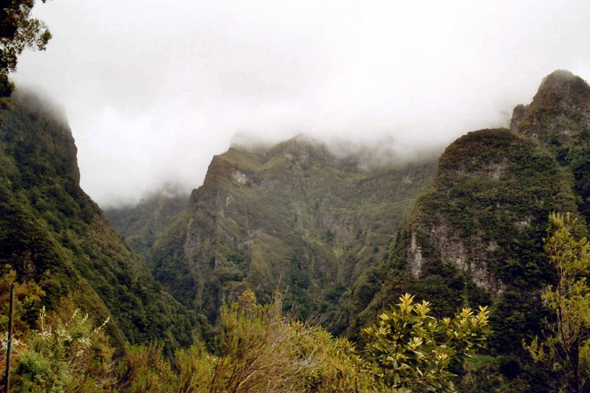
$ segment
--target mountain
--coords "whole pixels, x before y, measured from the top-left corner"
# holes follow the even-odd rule
[[[124,342],[141,343],[159,340],[167,344],[168,350],[189,345],[199,336],[197,317],[188,311],[163,290],[137,255],[130,250],[121,237],[110,227],[101,210],[80,188],[75,143],[64,116],[58,114],[44,101],[30,94],[23,93],[15,96],[15,111],[2,111],[3,120],[0,124],[0,263],[11,265],[18,272],[18,280],[33,280],[39,283],[46,294],[42,302],[51,310],[59,306],[61,299],[69,298],[99,323],[111,316],[107,329],[115,344],[121,348]]]
[[[247,287],[254,289],[261,300],[269,300],[276,289],[286,292],[285,304],[300,318],[322,317],[337,332],[346,328],[348,321],[342,306],[348,301],[351,285],[368,267],[388,257],[388,251],[396,230],[404,215],[412,206],[419,191],[429,183],[434,173],[435,161],[412,164],[371,167],[351,156],[337,156],[320,143],[298,137],[267,149],[232,148],[227,152],[212,159],[203,186],[192,192],[188,208],[176,218],[155,246],[151,257],[147,261],[156,279],[183,304],[205,312],[213,323],[219,306],[224,302],[233,299]]]
[[[543,81],[531,104],[517,109],[522,113],[516,116],[513,129],[516,133],[529,137],[542,147],[550,151],[573,179],[572,184],[577,197],[576,202],[581,213],[590,223],[590,88],[584,80],[567,71],[559,70],[547,76]]]
[[[495,299],[500,299],[515,291],[520,293],[535,290],[551,281],[552,277],[542,247],[549,211],[584,213],[587,201],[584,197],[585,177],[582,168],[589,165],[590,155],[586,140],[590,130],[590,87],[580,78],[566,71],[556,71],[544,79],[530,105],[520,105],[515,108],[510,130],[504,129],[480,130],[461,137],[447,148],[439,160],[437,173],[431,185],[421,193],[412,211],[404,220],[396,236],[396,263],[403,265],[408,276],[423,281],[431,264],[437,263],[467,274],[474,285]]]
[[[473,361],[464,391],[552,391],[551,375],[535,364],[521,343],[542,335],[551,316],[540,297],[546,287],[557,279],[543,248],[550,211],[570,212],[579,219],[575,230],[578,236],[587,236],[590,219],[590,88],[584,80],[562,69],[546,76],[530,104],[516,106],[509,129],[485,129],[468,133],[449,145],[439,159],[401,165],[371,166],[361,157],[334,154],[328,146],[299,137],[268,148],[234,148],[213,158],[203,185],[192,192],[187,208],[172,219],[145,259],[155,278],[183,305],[207,316],[210,323],[216,323],[218,307],[251,287],[263,302],[269,302],[275,289],[285,293],[285,304],[294,316],[320,323],[334,333],[347,336],[362,344],[361,328],[374,321],[378,313],[407,292],[431,302],[434,316],[448,316],[464,306],[490,305],[492,334],[486,355]]]
[[[143,197],[137,205],[126,205],[102,209],[105,216],[113,228],[124,237],[127,244],[145,260],[152,248],[162,235],[164,231],[171,223],[174,218],[188,207],[189,194],[176,184],[166,184],[162,188]]]
[[[492,328],[499,333],[495,338],[503,343],[497,347],[505,351],[520,349],[522,336],[533,333],[526,329],[538,329],[540,315],[534,315],[540,307],[540,288],[552,282],[553,273],[542,247],[550,211],[576,212],[575,196],[567,175],[550,153],[538,146],[534,141],[516,135],[505,129],[489,129],[472,132],[460,138],[448,147],[440,158],[437,173],[431,185],[422,192],[412,210],[404,220],[396,236],[394,258],[377,273],[380,287],[367,312],[372,315],[385,303],[393,302],[399,294],[407,290],[434,303],[434,310],[443,315],[462,306],[493,303]],[[524,312],[530,314],[527,319],[528,327],[519,322],[515,337],[510,335],[510,320]]]
[[[521,344],[543,334],[547,321],[552,319],[541,299],[544,288],[555,283],[555,273],[543,248],[549,212],[570,212],[579,219],[576,231],[579,236],[587,235],[590,156],[588,141],[590,129],[590,87],[582,79],[564,71],[556,71],[545,78],[532,102],[515,108],[510,129],[489,129],[471,132],[452,143],[440,158],[436,174],[430,185],[421,192],[411,211],[405,217],[396,234],[390,260],[365,272],[364,279],[355,283],[351,302],[367,306],[351,310],[350,336],[359,337],[359,328],[372,320],[385,305],[394,303],[399,295],[408,292],[431,302],[435,315],[448,315],[458,308],[466,306],[490,305],[492,335],[488,345],[488,353],[493,356],[476,371],[480,377],[470,391],[487,391],[491,385],[485,385],[484,379],[502,381],[504,387],[497,391],[545,391],[550,388],[550,378],[539,370]]]

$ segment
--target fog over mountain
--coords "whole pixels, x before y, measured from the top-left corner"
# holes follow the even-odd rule
[[[529,102],[543,77],[556,69],[567,69],[587,80],[590,76],[590,53],[586,49],[590,40],[590,2],[584,1],[405,2],[377,1],[200,1],[178,0],[166,1],[62,0],[36,5],[35,16],[46,21],[54,36],[45,53],[24,53],[14,80],[48,93],[64,106],[78,147],[82,187],[102,206],[135,199],[164,182],[179,182],[191,188],[200,186],[213,155],[226,151],[233,141],[260,140],[271,144],[302,133],[324,141],[340,140],[339,146],[363,152],[379,147],[378,157],[404,160],[437,150],[468,131],[488,127],[507,126],[514,105]]]

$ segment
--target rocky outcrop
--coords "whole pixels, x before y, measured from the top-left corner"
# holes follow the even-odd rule
[[[495,296],[500,295],[507,287],[519,281],[518,275],[529,278],[532,269],[545,268],[541,246],[549,212],[553,210],[575,211],[574,197],[562,170],[552,156],[528,140],[523,139],[504,129],[474,131],[459,139],[447,148],[440,160],[438,172],[432,184],[419,198],[412,212],[401,229],[403,239],[398,246],[407,257],[410,273],[418,279],[427,264],[436,261],[451,265],[467,274],[477,286]],[[505,269],[507,261],[519,267],[517,275]],[[523,260],[522,251],[533,244],[535,249],[526,251],[527,261]],[[535,255],[533,264],[529,258],[531,251]]]
[[[590,132],[590,87],[584,80],[568,71],[558,70],[549,75],[544,79],[530,105],[526,106],[516,106],[510,128],[517,133],[531,138],[539,143],[544,147],[555,153],[562,146],[574,143],[583,134]]]

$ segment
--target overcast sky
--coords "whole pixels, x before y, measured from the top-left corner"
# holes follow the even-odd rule
[[[588,81],[590,72],[590,0],[571,1],[454,1],[238,0],[234,1],[166,0],[55,0],[35,5],[35,16],[46,21],[54,36],[46,51],[23,53],[14,80],[42,90],[64,106],[79,150],[78,157],[84,190],[102,206],[136,198],[163,181],[179,181],[194,189],[201,185],[212,156],[226,151],[236,133],[275,142],[303,132],[321,139],[343,137],[356,145],[363,142],[406,155],[425,147],[446,145],[469,130],[506,125],[514,105],[530,102],[543,77],[556,69],[568,69]]]

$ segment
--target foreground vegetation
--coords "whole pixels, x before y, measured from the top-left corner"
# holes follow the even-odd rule
[[[161,346],[155,343],[148,346],[128,346],[120,357],[113,359],[115,349],[110,346],[104,328],[108,320],[97,327],[89,318],[76,310],[71,299],[63,299],[58,311],[48,315],[41,309],[34,328],[30,328],[28,318],[44,293],[37,285],[16,283],[16,340],[12,342],[14,350],[11,379],[13,391],[32,392],[91,392],[96,391],[137,392],[222,392],[293,391],[352,392],[385,391],[397,392],[420,391],[455,391],[451,370],[482,346],[488,333],[488,311],[483,307],[477,312],[464,308],[452,318],[438,320],[428,315],[431,306],[426,302],[416,304],[413,297],[407,294],[401,297],[398,305],[380,315],[379,324],[365,329],[368,345],[361,351],[345,338],[335,338],[323,329],[296,321],[282,314],[281,296],[277,294],[271,304],[259,306],[252,291],[246,290],[233,305],[224,305],[220,311],[221,329],[217,351],[214,355],[197,345],[185,350],[178,350],[173,357],[165,357]],[[13,270],[5,269],[1,287],[3,300],[7,300],[6,293],[16,276]],[[2,366],[7,361],[2,353]],[[0,321],[6,327],[6,318]]]
[[[546,324],[545,334],[543,338],[536,337],[530,345],[524,344],[535,360],[554,372],[561,388],[578,393],[583,392],[590,373],[590,289],[586,278],[590,270],[590,245],[585,237],[578,239],[571,232],[577,220],[569,214],[550,214],[549,236],[545,244],[545,249],[555,270],[558,280],[555,286],[550,285],[542,296],[548,307],[554,314],[554,322]]]
[[[481,306],[478,312],[465,307],[450,318],[437,319],[431,316],[431,304],[425,301],[417,304],[409,293],[399,297],[399,303],[379,315],[378,323],[363,329],[363,344],[355,344],[344,338],[336,338],[320,327],[303,323],[283,314],[282,296],[278,293],[268,305],[259,305],[253,292],[248,289],[240,295],[238,301],[220,308],[220,328],[215,351],[208,351],[203,345],[194,345],[166,357],[161,344],[127,346],[122,352],[113,347],[104,329],[110,321],[93,321],[78,311],[71,297],[63,297],[55,312],[49,313],[39,307],[46,293],[34,282],[17,283],[15,271],[5,265],[0,280],[0,301],[3,305],[0,327],[6,331],[9,287],[15,283],[15,337],[11,378],[13,391],[26,392],[172,392],[281,392],[385,392],[526,391],[526,386],[502,382],[491,369],[485,371],[483,365],[490,364],[490,357],[481,353],[489,333],[489,311]],[[578,233],[579,227],[573,215],[552,213],[549,218],[548,234],[544,248],[558,278],[555,286],[549,285],[542,296],[548,315],[542,335],[521,343],[537,364],[537,373],[543,372],[554,380],[552,388],[561,391],[584,392],[590,370],[590,288],[585,280],[590,268],[590,243]],[[5,366],[6,360],[2,352],[0,366]]]

